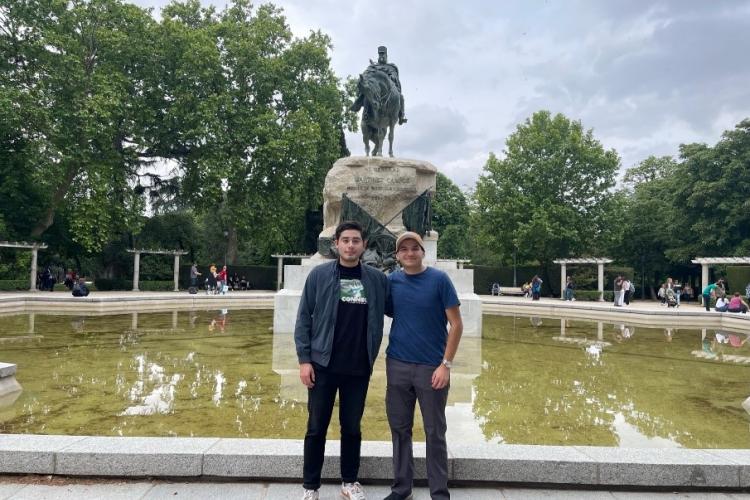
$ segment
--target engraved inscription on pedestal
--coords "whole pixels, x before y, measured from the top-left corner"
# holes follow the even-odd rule
[[[404,229],[399,213],[425,191],[434,192],[436,183],[436,168],[428,162],[402,159],[362,157],[347,157],[337,161],[327,175],[324,190],[324,230],[321,236],[331,236],[334,228],[340,222],[343,193],[360,206],[394,233],[398,233]]]

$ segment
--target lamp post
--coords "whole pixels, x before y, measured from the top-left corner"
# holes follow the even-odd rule
[[[224,264],[226,267],[227,263],[228,248],[229,242],[228,238],[229,236],[229,232],[228,230],[224,230],[223,234],[225,238],[225,253]]]
[[[517,286],[517,256],[517,246],[514,245],[513,260],[513,287]]]

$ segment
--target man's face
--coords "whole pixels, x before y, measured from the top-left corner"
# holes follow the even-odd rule
[[[349,229],[343,231],[335,242],[335,245],[340,257],[340,260],[344,263],[356,264],[365,249],[365,243],[360,232],[353,229]]]
[[[404,267],[414,268],[421,267],[424,256],[424,252],[417,241],[412,239],[406,239],[400,243],[397,253],[397,258]]]
[[[387,63],[387,54],[385,53],[379,53],[378,57],[378,61],[380,64],[384,64]]]

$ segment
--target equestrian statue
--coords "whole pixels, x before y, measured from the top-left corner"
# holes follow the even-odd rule
[[[387,131],[389,143],[389,156],[393,158],[393,140],[395,124],[403,125],[407,121],[404,115],[404,99],[402,94],[398,68],[392,63],[387,62],[387,47],[381,46],[378,49],[378,59],[377,63],[370,61],[370,64],[359,77],[357,86],[358,90],[357,98],[351,107],[352,111],[357,112],[363,107],[361,126],[366,155],[370,156],[370,141],[374,144],[372,156],[382,156],[382,145]]]

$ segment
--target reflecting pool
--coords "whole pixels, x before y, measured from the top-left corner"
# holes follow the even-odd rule
[[[750,448],[750,414],[742,407],[750,394],[750,344],[746,333],[707,329],[682,329],[544,317],[484,316],[483,339],[464,338],[453,371],[448,409],[449,439],[455,442],[643,447]],[[24,389],[14,397],[0,399],[0,432],[85,435],[303,438],[306,416],[306,391],[299,381],[292,334],[272,334],[273,312],[266,310],[216,310],[85,316],[27,314],[4,316],[0,322],[0,361],[18,364],[17,380]],[[382,355],[375,369],[363,425],[364,440],[390,440],[384,408],[384,365]],[[418,416],[414,438],[424,440]],[[338,438],[336,418],[328,436]]]

